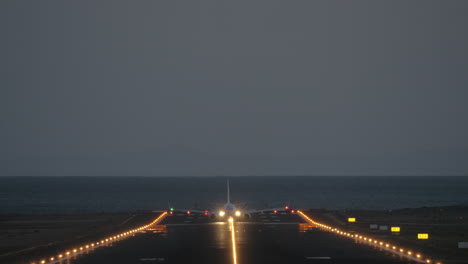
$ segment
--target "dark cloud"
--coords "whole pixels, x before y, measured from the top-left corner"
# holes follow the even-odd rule
[[[1,1],[0,6],[1,104],[0,175],[316,175],[408,175],[418,174],[467,175],[468,141],[468,108],[465,102],[468,97],[468,40],[466,32],[468,3],[459,1],[268,1],[218,1],[132,1]]]

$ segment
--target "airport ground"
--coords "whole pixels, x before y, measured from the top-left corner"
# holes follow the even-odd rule
[[[411,248],[423,252],[430,252],[432,256],[447,260],[446,263],[468,263],[468,248],[458,248],[458,242],[468,242],[468,206],[445,206],[443,207],[434,207],[412,208],[393,210],[379,211],[357,210],[329,211],[323,211],[317,210],[313,213],[318,221],[352,232],[365,233],[382,240],[397,244],[405,248]],[[418,239],[419,233],[425,233],[429,234],[429,239]],[[391,227],[400,227],[400,232],[391,232]],[[348,218],[356,218],[356,222],[352,223],[348,222]],[[388,228],[388,230],[380,230],[380,226]],[[375,229],[370,229],[371,225],[378,227]]]
[[[295,214],[287,214],[267,212],[235,222],[238,263],[399,263],[413,263],[407,259],[352,240],[343,238],[317,228],[307,223]],[[232,248],[229,227],[226,221],[219,222],[203,215],[189,215],[181,212],[166,219],[154,228],[138,233],[131,237],[93,250],[63,262],[69,264],[105,263],[232,263]],[[351,232],[365,234],[426,253],[443,260],[444,264],[467,263],[467,249],[458,249],[456,242],[467,237],[467,207],[444,207],[396,210],[391,212],[373,211],[337,211],[315,210],[305,211],[317,221]],[[54,254],[76,245],[145,224],[155,218],[156,214],[142,213],[133,214],[111,214],[44,216],[0,216],[0,263],[30,263],[45,256]],[[368,229],[370,224],[389,225],[398,225],[403,229],[399,235],[393,235],[389,232]],[[414,236],[419,231],[429,232],[432,236],[426,241],[417,241]],[[349,217],[356,217],[357,223],[349,223],[345,220]]]
[[[72,215],[68,214],[54,215],[0,215],[0,263],[30,263],[30,260],[39,258],[45,255],[50,255],[60,251],[88,241],[96,240],[114,233],[118,231],[143,225],[154,219],[155,215],[153,214],[130,213],[110,214],[100,213],[102,214],[86,214]]]

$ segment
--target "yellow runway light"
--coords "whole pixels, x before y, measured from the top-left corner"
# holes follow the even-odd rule
[[[425,233],[418,233],[417,238],[420,239],[429,239],[429,234]]]

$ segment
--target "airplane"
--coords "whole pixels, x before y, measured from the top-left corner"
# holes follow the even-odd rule
[[[229,216],[234,216],[239,217],[242,215],[241,211],[236,208],[236,205],[231,203],[230,200],[230,195],[229,180],[227,180],[227,201],[222,210],[219,211],[218,214],[220,217]]]
[[[245,218],[250,218],[252,213],[257,213],[261,212],[270,211],[275,214],[281,211],[288,211],[292,213],[296,213],[295,210],[290,210],[289,206],[278,208],[274,208],[258,210],[242,210],[238,208],[239,204],[235,204],[231,203],[230,196],[230,189],[229,180],[227,180],[227,200],[220,210],[216,211],[206,210],[193,210],[179,209],[176,211],[185,211],[189,215],[193,213],[199,214],[203,214],[212,218],[217,218],[215,217],[223,218],[227,218],[233,217],[240,218],[243,214]],[[171,216],[175,210],[171,207],[169,213]]]

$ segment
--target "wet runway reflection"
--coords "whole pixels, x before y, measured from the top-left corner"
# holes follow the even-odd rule
[[[235,264],[269,264],[290,263],[305,264],[316,263],[351,264],[356,263],[365,264],[383,263],[387,264],[408,263],[406,261],[390,255],[379,252],[323,231],[310,224],[302,222],[296,215],[288,215],[277,217],[262,217],[263,222],[248,221],[218,222],[205,218],[192,215],[190,219],[179,216],[170,217],[160,224],[136,234],[130,239],[97,250],[92,254],[72,259],[69,264],[98,264],[105,263],[126,264],[130,263],[145,264],[179,264],[199,263],[208,264],[212,263]]]

